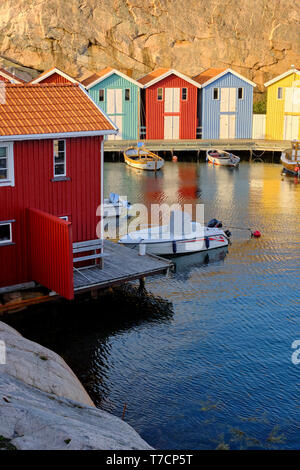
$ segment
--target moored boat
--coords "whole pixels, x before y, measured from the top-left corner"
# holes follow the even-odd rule
[[[136,147],[131,147],[127,148],[124,152],[124,159],[127,164],[132,167],[138,169],[145,170],[156,171],[162,168],[164,164],[163,158],[150,151],[143,146],[138,146]]]
[[[292,141],[291,144],[291,148],[284,150],[281,155],[281,162],[283,166],[284,171],[292,175],[296,176],[300,176],[300,141]]]
[[[216,165],[233,167],[237,167],[238,166],[240,162],[240,158],[237,156],[223,150],[219,150],[215,149],[213,150],[208,150],[207,153],[207,158],[208,162],[213,164]]]
[[[143,252],[158,255],[178,255],[189,254],[197,252],[206,251],[222,247],[227,247],[229,243],[229,236],[219,227],[206,227],[197,222],[191,221],[190,216],[179,211],[172,211],[170,217],[170,223],[162,226],[148,227],[145,229],[135,231],[128,234],[119,240],[120,243],[131,248],[144,248]]]
[[[120,217],[126,214],[131,206],[131,204],[126,200],[122,200],[118,194],[114,193],[110,193],[109,198],[105,198],[104,200],[103,207],[103,216],[105,219],[113,217]]]

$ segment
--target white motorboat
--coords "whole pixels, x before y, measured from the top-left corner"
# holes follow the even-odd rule
[[[216,149],[214,150],[208,150],[207,153],[207,158],[208,162],[213,164],[216,165],[233,167],[237,167],[238,166],[240,162],[240,158],[233,154],[222,150],[218,150]]]
[[[185,214],[179,211],[172,211],[170,217],[170,223],[167,225],[150,227],[132,232],[121,238],[118,242],[131,248],[139,248],[140,253],[148,253],[158,255],[181,255],[210,250],[217,248],[229,246],[229,238],[221,228],[213,227],[206,227],[196,222],[191,221],[189,214]]]
[[[104,200],[103,207],[103,217],[106,219],[112,217],[121,217],[126,215],[131,206],[131,204],[126,200],[122,200],[118,194],[114,193],[110,193],[109,198],[105,198]]]

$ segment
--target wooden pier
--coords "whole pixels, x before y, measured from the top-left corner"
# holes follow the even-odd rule
[[[104,255],[102,259],[102,267],[94,266],[78,269],[74,269],[74,291],[76,300],[76,295],[90,291],[93,296],[99,290],[120,285],[139,279],[142,287],[144,284],[144,279],[149,276],[160,274],[166,274],[173,265],[171,261],[157,256],[148,254],[140,256],[138,251],[123,246],[105,239],[104,244]],[[55,292],[51,292],[45,295],[41,292],[43,288],[33,283],[28,283],[28,285],[11,286],[6,288],[1,288],[0,293],[2,296],[13,295],[10,301],[2,303],[0,298],[0,314],[21,310],[32,305],[51,301],[61,298]],[[35,296],[33,287],[37,291]]]
[[[220,140],[208,140],[197,139],[193,140],[143,140],[146,147],[150,150],[158,152],[159,151],[204,151],[215,148],[226,150],[239,151],[252,151],[281,152],[290,147],[290,141],[285,141],[242,139]],[[137,141],[127,140],[107,140],[104,144],[104,150],[107,152],[121,152],[128,147],[136,145]]]
[[[94,289],[99,289],[119,285],[132,280],[140,279],[157,274],[166,273],[172,265],[170,261],[154,255],[149,255],[139,256],[138,251],[125,247],[122,245],[105,240],[104,243],[104,257],[101,259],[103,264],[101,270],[97,266],[81,269],[74,272],[74,288],[75,294]]]

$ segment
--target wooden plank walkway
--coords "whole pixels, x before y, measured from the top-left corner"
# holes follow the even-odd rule
[[[74,270],[74,290],[75,294],[81,292],[87,291],[93,288],[103,288],[124,283],[128,281],[143,278],[152,275],[162,273],[166,273],[172,265],[171,261],[152,255],[140,256],[137,251],[107,240],[104,240],[104,256],[102,259],[102,268],[95,266],[82,269],[78,271]]]
[[[249,139],[214,140],[209,140],[196,139],[192,140],[144,140],[145,145],[149,150],[156,151],[203,151],[214,148],[237,151],[276,151],[280,152],[290,147],[290,141],[255,140]],[[127,147],[136,145],[136,141],[120,140],[107,140],[104,144],[104,150],[107,152],[123,152]]]

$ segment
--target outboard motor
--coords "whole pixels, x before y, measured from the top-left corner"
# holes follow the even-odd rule
[[[227,238],[230,238],[232,234],[230,231],[231,230],[225,230],[224,232]]]
[[[212,219],[208,222],[207,227],[212,228],[221,228],[222,226],[222,222],[216,219]]]

